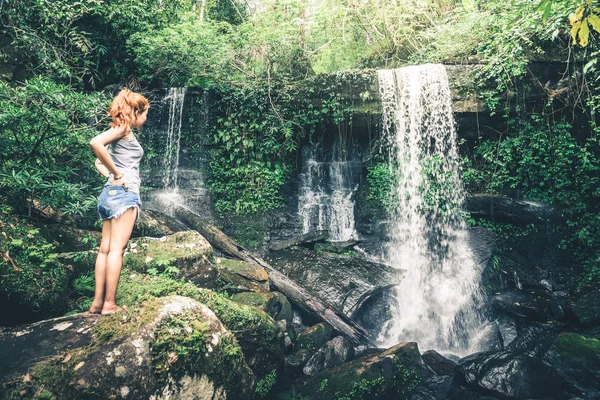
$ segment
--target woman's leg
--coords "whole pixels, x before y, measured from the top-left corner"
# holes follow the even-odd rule
[[[88,312],[95,313],[100,313],[103,307],[105,292],[106,270],[107,259],[109,251],[110,238],[111,234],[111,220],[104,220],[102,223],[102,234],[101,243],[95,265],[95,295],[91,306]]]
[[[108,314],[121,310],[116,304],[116,294],[122,266],[122,259],[124,251],[133,229],[137,214],[137,208],[134,207],[129,209],[119,217],[112,219],[111,228],[109,249],[106,267],[106,288],[104,302],[101,313]]]

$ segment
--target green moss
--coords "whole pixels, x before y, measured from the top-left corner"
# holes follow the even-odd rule
[[[561,361],[571,365],[595,371],[600,370],[600,340],[593,338],[587,338],[581,335],[573,333],[562,333],[557,339],[555,343],[555,347],[561,358]]]
[[[15,376],[14,379],[4,384],[4,393],[0,392],[0,395],[5,395],[1,398],[28,399],[51,399],[55,400],[80,398],[80,392],[79,394],[73,389],[73,385],[64,383],[70,383],[75,381],[75,373],[74,368],[83,358],[90,348],[83,348],[70,351],[70,352],[57,355],[33,365],[25,376]]]
[[[227,269],[239,275],[252,280],[259,282],[268,281],[269,277],[267,273],[264,269],[254,266],[248,263],[243,261],[223,258],[219,258],[215,264],[215,265],[219,270],[223,268]]]
[[[229,299],[225,295],[206,289],[199,288],[190,283],[160,276],[150,276],[138,274],[124,274],[120,282],[117,300],[119,304],[132,306],[151,299],[175,294],[192,298],[202,303],[212,310],[226,327],[233,333],[240,343],[244,352],[253,351],[261,347],[271,348],[279,346],[278,342],[279,328],[271,317],[256,308],[235,302]]]
[[[308,382],[301,390],[301,395],[307,396],[312,399],[321,399],[325,400],[334,399],[338,400],[379,399],[390,398],[399,399],[406,399],[411,392],[417,387],[421,380],[417,372],[406,366],[398,355],[393,355],[394,368],[390,368],[382,366],[371,366],[366,369],[360,365],[361,361],[357,360],[343,366],[321,372]]]
[[[274,369],[262,379],[257,382],[255,390],[256,395],[261,399],[267,397],[275,385],[277,378],[277,373],[276,369]]]
[[[211,246],[195,231],[183,231],[159,239],[151,238],[140,238],[132,240],[128,248],[128,253],[124,256],[123,263],[124,267],[133,271],[144,272],[151,270],[155,270],[161,272],[170,266],[181,266],[187,263],[194,263],[202,260],[209,261],[213,260],[214,256]]]
[[[107,343],[115,339],[129,335],[139,330],[141,327],[150,323],[156,318],[159,306],[159,298],[141,306],[132,307],[119,313],[117,313],[100,318],[93,329],[95,342],[99,344],[103,343]]]
[[[329,340],[332,332],[332,327],[325,323],[319,323],[309,328],[303,332],[298,337],[296,345],[297,349],[305,349],[314,352],[320,348],[324,344]]]
[[[185,314],[172,316],[164,320],[157,328],[154,339],[150,345],[153,371],[166,383],[173,377],[177,382],[182,376],[190,375],[190,371],[198,371],[207,376],[218,385],[236,385],[239,378],[246,366],[240,346],[231,333],[219,335],[217,343],[213,342],[213,336],[210,332],[209,323],[199,321],[194,313]]]

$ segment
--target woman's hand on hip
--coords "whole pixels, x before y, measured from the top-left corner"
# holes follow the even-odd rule
[[[126,189],[128,189],[128,187],[126,181],[125,181],[123,176],[122,176],[118,178],[120,179],[113,179],[112,184],[112,185],[117,186],[122,186]]]

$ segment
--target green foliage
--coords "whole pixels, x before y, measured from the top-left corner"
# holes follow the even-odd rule
[[[275,385],[277,378],[277,371],[278,370],[274,369],[262,379],[257,382],[255,392],[258,398],[262,399],[267,397]]]
[[[216,209],[221,214],[252,214],[278,208],[285,204],[280,189],[287,181],[295,164],[296,151],[301,140],[305,140],[331,119],[337,122],[350,113],[350,109],[344,104],[335,92],[327,92],[328,87],[317,93],[310,93],[311,88],[296,87],[286,88],[281,83],[253,82],[242,88],[234,87],[220,87],[222,99],[218,104],[220,116],[210,134],[217,147],[213,151],[210,169],[209,186],[216,199]]]
[[[37,74],[46,74],[62,81],[93,88],[104,82],[113,83],[115,78],[125,79],[130,75],[132,53],[126,45],[128,38],[136,32],[152,30],[163,26],[177,19],[180,13],[191,10],[194,1],[186,0],[163,1],[159,0],[137,0],[125,2],[113,0],[90,0],[73,2],[69,0],[40,0],[24,2],[19,0],[7,0],[1,4],[4,26],[18,48],[22,49],[28,56],[26,62],[29,69]]]
[[[479,192],[501,193],[505,191],[518,191],[529,197],[550,203],[560,208],[565,221],[559,228],[565,238],[561,243],[561,247],[577,255],[579,261],[588,265],[591,273],[583,279],[590,281],[596,276],[599,244],[597,240],[600,229],[600,218],[596,208],[600,201],[600,149],[597,137],[590,137],[579,143],[571,133],[571,128],[567,123],[549,124],[539,117],[534,116],[528,120],[515,122],[513,132],[501,141],[487,140],[477,146],[471,158],[466,160],[466,168],[463,180],[475,190]]]
[[[98,94],[91,95],[79,93],[64,85],[60,85],[43,78],[35,78],[18,87],[11,87],[5,82],[0,82],[0,129],[3,133],[0,139],[0,196],[4,196],[10,204],[25,205],[27,199],[37,200],[43,205],[49,205],[68,214],[81,214],[95,206],[95,186],[100,183],[99,175],[93,169],[93,155],[87,143],[97,132],[90,121],[98,123],[106,105],[106,98]]]
[[[46,241],[39,233],[39,230],[11,215],[11,209],[1,208],[0,213],[0,251],[2,258],[0,265],[0,274],[2,278],[0,286],[0,294],[16,300],[30,310],[46,314],[62,309],[65,305],[65,298],[64,293],[67,287],[67,276],[64,268],[57,260],[57,254],[53,252],[55,245]]]

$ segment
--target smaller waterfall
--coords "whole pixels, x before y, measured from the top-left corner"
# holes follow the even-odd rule
[[[300,192],[298,210],[303,222],[303,234],[311,231],[328,230],[331,241],[348,241],[357,238],[354,217],[354,207],[355,203],[353,197],[357,187],[358,172],[360,172],[361,162],[344,160],[340,153],[339,146],[335,145],[330,161],[323,161],[324,157],[321,149],[313,146],[307,146],[302,149],[303,171],[300,176]]]
[[[179,159],[184,99],[185,101],[186,88],[170,88],[165,100],[169,103],[169,116],[167,130],[167,138],[165,146],[165,152],[163,160],[164,167],[163,184],[164,188],[178,188],[178,181]]]

